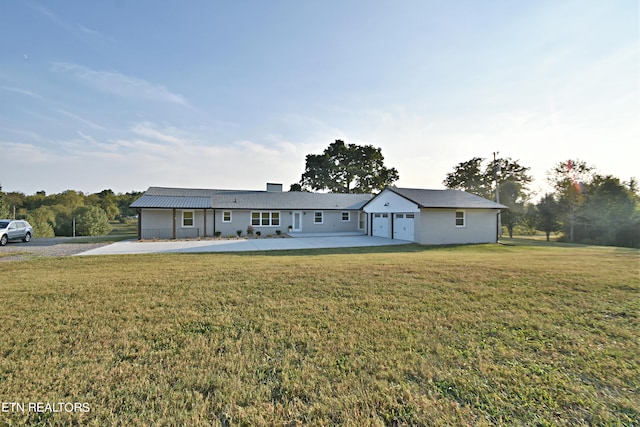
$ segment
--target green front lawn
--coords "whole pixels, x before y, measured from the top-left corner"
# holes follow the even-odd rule
[[[23,402],[26,411],[0,412],[0,424],[61,425],[367,425],[631,425],[640,419],[639,276],[639,250],[593,247],[483,245],[437,248],[410,245],[401,247],[321,250],[316,251],[242,254],[193,254],[52,258],[2,263],[6,279],[0,285],[0,392],[3,402]],[[85,402],[91,412],[28,412],[27,402]]]

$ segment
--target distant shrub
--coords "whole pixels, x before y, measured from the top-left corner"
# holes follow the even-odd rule
[[[72,215],[75,220],[75,228],[77,236],[95,236],[108,234],[111,231],[112,227],[109,222],[107,215],[104,210],[96,206],[84,206],[76,209]]]

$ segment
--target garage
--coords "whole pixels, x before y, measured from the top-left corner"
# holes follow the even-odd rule
[[[399,213],[394,215],[393,222],[394,220],[393,229],[393,238],[399,240],[414,241],[415,219],[415,214],[411,213]]]
[[[390,229],[389,213],[373,213],[372,230],[372,235],[378,237],[391,238]]]

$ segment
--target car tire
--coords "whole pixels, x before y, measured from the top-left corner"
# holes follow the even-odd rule
[[[28,243],[31,239],[31,235],[30,233],[26,233],[25,237],[21,240],[26,243],[27,241]]]
[[[7,244],[8,240],[8,238],[6,234],[1,237],[0,238],[0,246],[5,246]]]

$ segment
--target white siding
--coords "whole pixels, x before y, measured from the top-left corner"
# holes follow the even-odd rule
[[[169,239],[173,238],[174,226],[173,213],[173,209],[141,209],[141,230],[143,239],[151,239],[156,238],[165,239]],[[205,237],[205,211],[202,209],[175,209],[175,238],[184,238]],[[213,236],[213,210],[209,209],[206,212],[206,236]],[[183,227],[183,211],[190,211],[194,213],[193,227]]]
[[[365,230],[358,229],[358,211],[350,211],[349,221],[344,221],[342,214],[346,210],[323,210],[323,224],[314,223],[314,210],[301,210],[302,232],[366,232],[366,220],[365,224]],[[211,237],[216,232],[220,232],[222,237],[236,236],[237,230],[242,230],[242,235],[246,235],[247,229],[251,222],[251,210],[215,210],[215,231],[214,227],[214,209],[206,209],[206,237]],[[174,237],[173,209],[141,209],[141,234],[143,239],[170,239]],[[201,209],[184,209],[194,213],[193,227],[182,227],[183,209],[175,209],[175,238],[186,238],[205,237],[205,211]],[[292,211],[286,210],[281,211],[273,210],[280,213],[280,224],[276,226],[253,226],[254,231],[260,231],[263,235],[276,234],[276,230],[286,233],[293,220]],[[231,222],[222,222],[223,211],[231,211]]]
[[[416,213],[420,211],[417,204],[408,200],[401,196],[386,189],[385,189],[368,204],[364,207],[364,211],[368,213],[378,213],[409,212]]]
[[[172,228],[172,210],[170,209],[165,210],[157,209],[142,209],[141,222],[142,220],[143,238],[144,236],[144,230],[153,229]]]
[[[342,213],[347,211],[339,210],[323,210],[323,222],[320,224],[314,222],[314,214],[317,210],[312,211],[303,211],[302,222],[302,232],[309,232],[313,233],[322,232],[353,232],[358,231],[358,218],[357,211],[351,211],[349,221],[342,221]]]
[[[318,210],[299,210],[301,217],[302,233],[335,232],[353,232],[357,231],[364,232],[365,230],[358,230],[358,211],[350,211],[349,221],[342,221],[342,213],[348,211],[342,210],[323,210],[323,224],[318,224],[314,222],[314,213]],[[223,237],[236,236],[236,230],[242,230],[242,235],[246,235],[247,228],[251,223],[251,211],[247,210],[232,210],[232,222],[222,223],[222,214],[223,210],[216,210],[216,231],[220,231]],[[280,230],[283,233],[287,233],[289,226],[293,225],[293,211],[287,210],[279,210],[275,212],[280,212],[280,226],[253,226],[254,231],[260,231],[263,236],[269,234],[276,234],[276,230]],[[207,226],[208,234],[212,233],[212,226],[208,221]]]
[[[480,243],[496,243],[496,220],[497,210],[487,209],[465,209],[465,227],[456,227],[455,216],[456,209],[423,209],[421,213],[419,221],[420,223],[418,236],[417,243],[428,245],[453,244]]]

